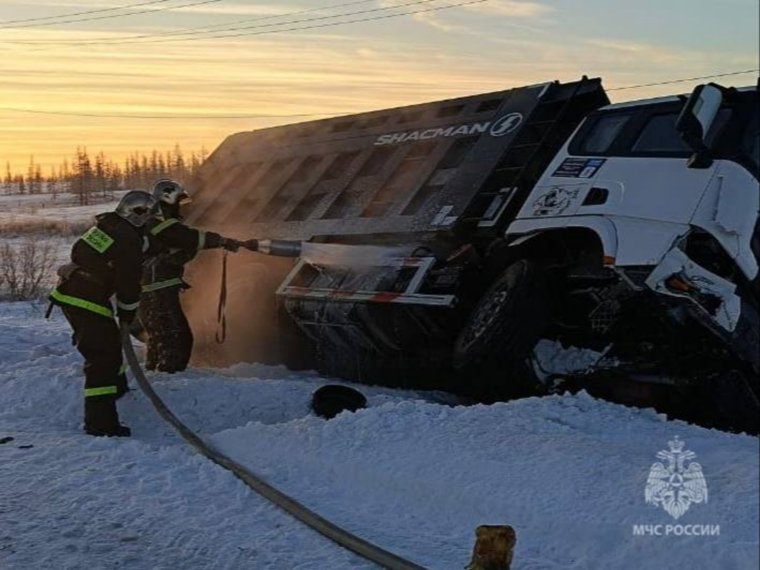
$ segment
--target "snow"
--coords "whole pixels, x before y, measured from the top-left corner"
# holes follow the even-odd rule
[[[518,534],[513,570],[682,568],[755,570],[758,566],[758,439],[671,421],[652,410],[633,409],[596,400],[583,393],[491,405],[457,406],[447,396],[362,386],[369,408],[325,421],[309,412],[310,393],[328,381],[312,373],[293,373],[278,367],[241,363],[225,370],[195,369],[180,375],[151,374],[155,388],[180,418],[224,452],[330,520],[391,551],[432,569],[462,568],[469,560],[476,527],[481,524],[511,524]],[[70,330],[57,310],[50,321],[42,320],[43,307],[22,303],[0,303],[0,435],[15,438],[0,448],[0,568],[269,569],[372,568],[369,564],[322,538],[257,496],[231,474],[190,450],[158,417],[141,393],[132,391],[119,404],[122,420],[133,428],[132,439],[95,439],[81,433],[81,359],[70,343]],[[720,536],[633,536],[633,524],[676,525],[667,512],[644,503],[644,488],[657,452],[677,435],[696,453],[709,487],[709,502],[692,505],[677,525],[720,525]]]
[[[50,194],[0,195],[0,225],[12,222],[34,222],[45,221],[71,223],[86,221],[92,218],[99,213],[112,208],[126,191],[120,191],[104,196],[96,194],[91,196],[92,204],[84,206],[79,206],[77,196],[70,194]]]
[[[559,341],[546,339],[542,339],[536,345],[533,354],[534,367],[540,378],[548,378],[553,375],[572,374],[579,374],[588,371],[598,364],[605,358],[605,354],[584,348],[572,347],[563,347]],[[611,366],[615,362],[610,362]]]

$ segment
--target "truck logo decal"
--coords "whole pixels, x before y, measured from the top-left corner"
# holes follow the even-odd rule
[[[578,189],[570,190],[560,187],[553,187],[537,198],[533,204],[533,216],[561,215],[572,203],[576,198],[578,194]]]
[[[490,129],[490,134],[495,137],[499,137],[512,132],[522,123],[523,115],[518,112],[513,112],[502,117],[493,122]]]
[[[478,135],[488,132],[491,136],[500,137],[513,132],[523,122],[523,115],[518,112],[513,112],[492,121],[464,124],[402,132],[385,134],[378,136],[374,143],[375,146],[394,144],[433,139],[443,137],[453,137],[463,135]]]

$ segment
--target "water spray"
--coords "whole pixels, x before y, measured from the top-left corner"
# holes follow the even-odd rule
[[[267,255],[286,257],[299,257],[308,263],[315,265],[339,265],[353,267],[388,266],[400,266],[405,256],[402,248],[365,245],[330,244],[280,240],[251,240],[243,243],[247,249]]]

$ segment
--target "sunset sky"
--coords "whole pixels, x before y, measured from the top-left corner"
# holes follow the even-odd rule
[[[567,82],[585,75],[602,77],[607,89],[758,68],[758,0],[381,0],[367,1],[307,0],[254,1],[236,0],[0,0],[0,161],[23,173],[32,154],[47,174],[49,166],[71,156],[78,145],[120,159],[130,151],[169,150],[178,142],[185,151],[216,147],[227,134],[278,124],[439,99],[557,79]],[[690,90],[697,81],[609,92],[616,102]],[[754,84],[756,72],[716,79],[726,85]]]

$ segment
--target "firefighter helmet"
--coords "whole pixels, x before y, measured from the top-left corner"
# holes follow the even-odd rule
[[[168,178],[163,178],[156,181],[153,186],[152,194],[159,202],[163,202],[170,205],[176,205],[188,202],[191,198],[180,183]]]
[[[124,195],[115,209],[116,214],[120,216],[136,227],[142,227],[155,213],[158,202],[152,195],[143,191],[135,190],[128,192]]]

